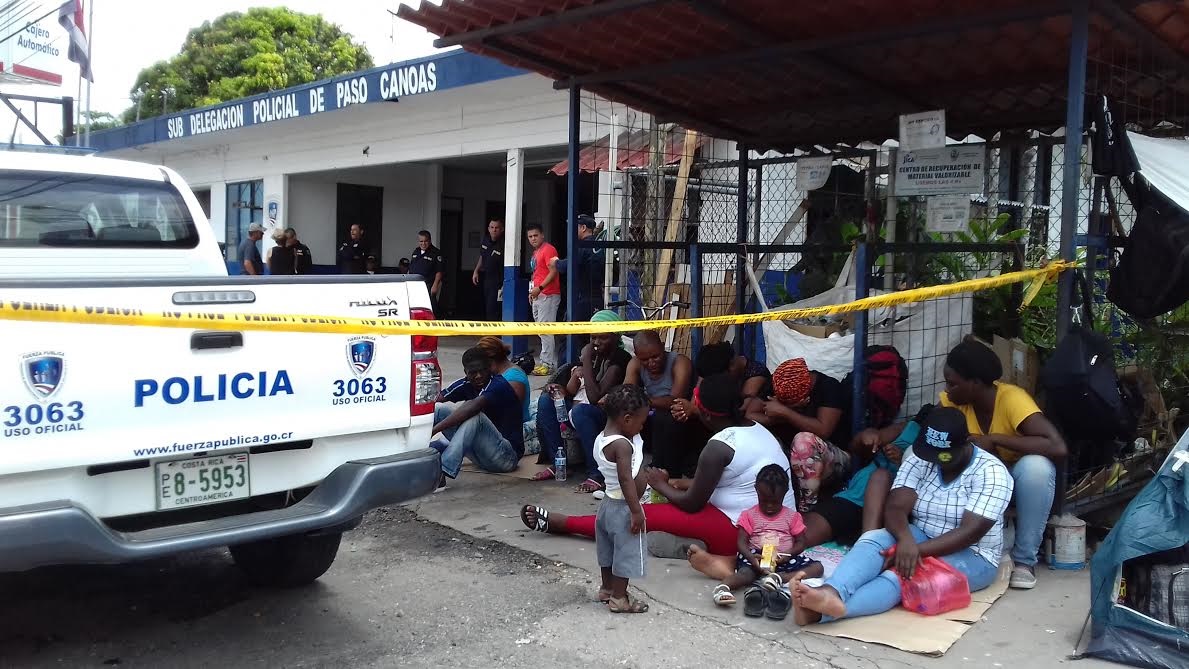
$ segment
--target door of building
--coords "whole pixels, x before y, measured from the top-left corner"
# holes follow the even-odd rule
[[[364,238],[371,252],[383,264],[381,253],[382,243],[382,227],[383,187],[338,183],[337,188],[336,249],[349,239],[350,225],[359,224],[364,232]]]

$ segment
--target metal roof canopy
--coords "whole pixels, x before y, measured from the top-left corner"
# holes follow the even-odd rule
[[[1064,125],[1074,3],[1069,0],[839,0],[826,3],[797,0],[444,0],[441,6],[400,7],[399,16],[440,36],[434,46],[458,46],[552,78],[559,90],[574,86],[721,138],[738,140],[754,148],[784,150],[894,138],[899,114],[942,108],[947,111],[947,132],[955,137],[1017,129],[1053,129]],[[1139,78],[1151,94],[1149,108],[1167,110],[1161,120],[1183,127],[1189,112],[1189,4],[1171,1],[1090,0],[1089,59],[1152,61],[1150,71],[1095,79],[1088,91],[1114,97],[1136,92]]]

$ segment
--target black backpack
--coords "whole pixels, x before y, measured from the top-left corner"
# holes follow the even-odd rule
[[[1143,207],[1127,238],[1123,252],[1117,266],[1111,270],[1107,296],[1116,305],[1137,318],[1152,318],[1170,311],[1189,300],[1189,215],[1153,194],[1147,197],[1153,204]]]
[[[1078,271],[1073,282],[1075,297],[1079,287],[1082,294],[1082,324],[1074,324],[1056,347],[1041,371],[1040,381],[1045,391],[1047,415],[1058,424],[1067,438],[1093,440],[1128,440],[1134,436],[1138,419],[1130,393],[1121,386],[1115,370],[1114,355],[1110,342],[1101,334],[1092,330],[1089,286],[1084,274]]]

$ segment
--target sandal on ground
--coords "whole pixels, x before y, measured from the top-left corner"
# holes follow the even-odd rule
[[[612,594],[610,590],[603,589],[599,588],[597,595],[597,601],[603,604],[606,604],[610,601]]]
[[[591,493],[604,490],[605,486],[601,483],[589,478],[584,481],[576,488],[575,492],[582,493]]]
[[[767,591],[770,592],[776,591],[782,589],[783,583],[781,577],[774,573],[768,573],[757,581],[757,585]]]
[[[625,596],[621,599],[612,597],[608,601],[608,608],[613,613],[643,613],[648,611],[649,607],[647,603]]]
[[[782,589],[779,589],[767,594],[767,605],[765,613],[766,617],[773,620],[784,620],[788,614],[792,607],[792,600],[789,594]]]
[[[744,615],[750,617],[762,617],[767,609],[767,593],[762,589],[757,586],[753,586],[744,591]]]
[[[549,514],[548,511],[538,506],[529,505],[525,505],[522,509],[520,514],[522,522],[531,530],[544,533],[548,532],[549,525],[548,518]],[[535,524],[528,519],[528,511],[533,510],[537,517]]]
[[[531,480],[536,481],[544,481],[553,480],[555,477],[555,473],[552,467],[547,467],[547,468],[539,472],[531,477]]]
[[[737,601],[727,584],[719,584],[714,589],[712,595],[712,600],[716,605],[725,607],[734,605]]]

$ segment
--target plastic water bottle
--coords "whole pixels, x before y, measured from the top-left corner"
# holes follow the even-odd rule
[[[567,479],[567,459],[564,446],[558,450],[554,460],[554,477],[557,482],[565,482]]]
[[[563,482],[567,480],[567,448],[566,439],[569,433],[569,426],[566,421],[567,415],[565,401],[563,395],[555,390],[552,394],[555,413],[558,421],[563,439],[555,454],[554,465],[554,477],[556,481]]]

